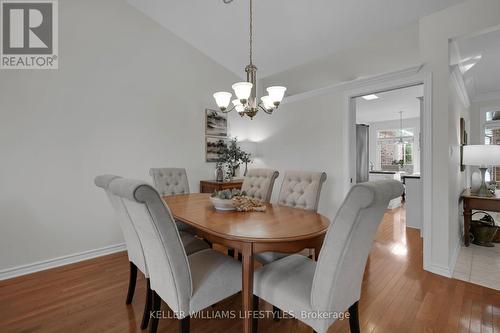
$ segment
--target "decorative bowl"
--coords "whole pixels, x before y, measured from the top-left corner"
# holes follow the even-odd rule
[[[227,211],[231,211],[236,209],[235,207],[232,199],[222,199],[215,197],[210,197],[210,199],[213,205],[216,210]]]

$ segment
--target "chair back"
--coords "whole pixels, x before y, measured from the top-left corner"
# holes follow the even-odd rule
[[[188,259],[177,228],[169,209],[161,198],[157,190],[145,182],[123,178],[113,180],[108,189],[114,194],[122,198],[124,204],[135,226],[144,249],[145,257],[149,272],[151,287],[169,306],[179,319],[189,314],[189,306],[192,293],[192,282]]]
[[[149,277],[147,269],[146,261],[145,261],[143,248],[136,230],[121,199],[109,191],[109,185],[113,180],[121,178],[121,177],[114,175],[98,175],[94,181],[95,185],[103,189],[108,197],[114,210],[115,218],[120,226],[123,234],[127,250],[128,257],[130,262],[134,263],[137,268],[143,272],[146,277]]]
[[[154,184],[159,193],[163,196],[171,195],[184,194],[190,194],[189,186],[186,169],[182,168],[151,168],[149,172],[153,179]]]
[[[313,308],[319,311],[343,311],[359,300],[366,262],[377,230],[381,222],[390,200],[402,195],[404,189],[401,182],[393,180],[370,182],[360,184],[353,186],[344,201],[328,230],[321,250],[316,268],[312,286],[311,301]]]
[[[264,202],[270,202],[271,197],[275,181],[279,174],[278,170],[268,169],[249,169],[244,179],[242,186],[242,191],[246,192],[247,196],[254,198],[259,199]]]
[[[278,200],[278,204],[287,206],[315,211],[317,211],[322,185],[326,180],[327,176],[325,172],[286,171],[281,187]]]

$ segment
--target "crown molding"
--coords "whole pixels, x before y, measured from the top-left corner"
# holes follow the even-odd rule
[[[285,97],[282,104],[291,103],[330,93],[361,88],[365,86],[374,85],[391,80],[395,80],[416,74],[425,66],[421,63],[420,65],[400,70],[367,77],[362,77],[349,81],[341,82],[324,87],[289,96]]]
[[[471,107],[471,100],[468,93],[463,77],[461,73],[458,65],[454,65],[452,66],[451,77],[451,81],[456,90],[458,95],[461,100],[463,105],[467,108]]]

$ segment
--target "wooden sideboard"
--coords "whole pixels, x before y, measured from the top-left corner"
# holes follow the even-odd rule
[[[243,181],[243,179],[234,179],[228,182],[219,182],[212,180],[201,180],[200,183],[200,192],[203,193],[213,193],[214,191],[218,191],[228,189],[241,189]]]
[[[496,190],[496,195],[493,197],[480,197],[473,194],[470,189],[466,189],[461,196],[462,201],[463,199],[464,231],[464,245],[468,247],[470,243],[470,225],[472,210],[492,211],[496,212],[500,212],[500,191]]]

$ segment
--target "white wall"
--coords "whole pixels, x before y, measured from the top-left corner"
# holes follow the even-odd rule
[[[262,79],[261,87],[276,85],[284,85],[288,87],[287,94],[288,96],[334,84],[351,80],[362,77],[366,77],[408,68],[420,64],[419,55],[418,25],[414,24],[377,37],[368,42],[357,46],[313,61],[293,68],[284,72],[275,74]]]
[[[213,106],[211,92],[227,87],[238,78],[121,0],[97,1],[60,0],[60,70],[0,71],[0,271],[17,266],[98,248],[122,242],[121,232],[113,220],[111,207],[102,191],[92,183],[97,174],[110,173],[151,181],[148,173],[149,167],[170,166],[187,167],[191,188],[196,192],[200,178],[213,177],[213,164],[204,163],[204,107]]]
[[[378,131],[385,130],[391,130],[400,128],[400,120],[395,120],[394,121],[390,121],[372,122],[367,124],[370,126],[369,143],[369,153],[370,159],[375,165],[374,170],[381,170],[381,163],[380,156],[377,152],[377,143],[378,139],[377,137]],[[415,133],[413,147],[413,151],[412,155],[414,168],[413,173],[420,173],[420,144],[419,140],[420,130],[420,118],[408,118],[403,120],[403,128],[413,128]]]
[[[328,177],[322,191],[319,207],[320,212],[331,218],[337,210],[344,197],[344,164],[342,154],[344,147],[343,133],[345,129],[341,120],[344,116],[341,107],[335,107],[342,104],[342,94],[334,93],[307,99],[293,103],[284,104],[271,116],[261,112],[252,120],[233,115],[231,121],[231,134],[243,140],[247,139],[258,142],[259,159],[248,167],[266,167],[275,168],[280,171],[280,176],[276,181],[272,200],[276,201],[285,170],[325,171]]]
[[[433,148],[432,155],[432,241],[431,266],[434,271],[443,274],[449,274],[453,267],[460,241],[457,231],[457,218],[456,213],[460,191],[457,186],[461,181],[461,174],[459,170],[459,143],[457,134],[459,126],[458,120],[461,112],[458,108],[454,108],[453,97],[450,92],[449,49],[449,43],[450,39],[477,32],[500,24],[500,0],[470,0],[463,3],[428,16],[420,20],[420,49],[421,59],[426,65],[426,70],[432,71],[432,85],[433,93],[432,110],[433,114],[432,119],[433,126],[432,131]]]

